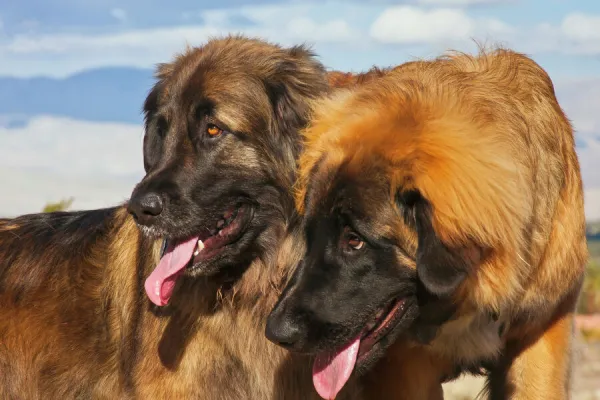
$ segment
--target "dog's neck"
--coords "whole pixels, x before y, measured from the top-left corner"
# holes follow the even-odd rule
[[[254,259],[239,278],[230,285],[220,287],[223,300],[235,308],[244,307],[250,307],[255,311],[257,319],[262,320],[268,315],[296,266],[300,261],[304,251],[304,243],[298,224],[294,223],[274,225],[270,228],[276,230],[274,234],[277,239],[271,249],[266,249],[261,256]]]

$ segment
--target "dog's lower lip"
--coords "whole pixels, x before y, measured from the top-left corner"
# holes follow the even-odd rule
[[[406,299],[402,298],[395,298],[377,313],[374,321],[367,324],[366,328],[361,338],[361,344],[359,349],[358,360],[363,359],[368,355],[375,344],[382,338],[392,331],[397,324],[403,317],[406,310]]]

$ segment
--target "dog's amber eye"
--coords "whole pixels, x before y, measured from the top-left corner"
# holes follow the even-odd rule
[[[207,134],[212,137],[216,137],[222,134],[223,131],[220,128],[213,124],[208,124],[206,130]]]
[[[363,248],[365,244],[365,243],[358,235],[351,233],[348,236],[347,240],[348,246],[355,250],[359,250]]]

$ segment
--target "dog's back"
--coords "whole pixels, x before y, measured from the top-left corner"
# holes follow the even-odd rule
[[[506,232],[497,231],[491,240],[501,240],[506,244],[513,243],[512,251],[523,257],[516,264],[512,281],[518,281],[517,276],[534,276],[527,288],[517,284],[506,291],[506,284],[499,281],[487,283],[492,287],[504,287],[503,297],[521,298],[521,307],[535,309],[540,306],[540,292],[545,294],[546,304],[556,304],[561,296],[577,287],[587,256],[584,233],[585,221],[580,170],[575,150],[573,130],[557,100],[551,79],[543,68],[527,56],[508,50],[501,49],[475,56],[456,53],[429,63],[423,63],[411,72],[429,87],[428,93],[431,107],[450,108],[453,119],[465,127],[465,134],[448,137],[445,144],[455,149],[465,173],[462,177],[475,176],[477,181],[465,182],[463,186],[478,187],[481,198],[480,207],[487,204],[493,207],[486,213],[482,207],[481,234],[491,226],[504,227]],[[483,294],[472,297],[475,304],[487,303],[491,307],[498,307],[497,300]],[[411,73],[400,74],[395,72],[400,82],[410,80]],[[521,220],[511,226],[503,221],[517,218]],[[499,210],[506,211],[503,218]],[[503,279],[500,273],[496,279]],[[401,87],[411,86],[400,83]]]
[[[0,399],[69,398],[89,398],[97,396],[100,385],[113,395],[117,393],[118,381],[114,375],[115,349],[111,344],[114,338],[111,297],[105,289],[111,280],[111,272],[106,267],[116,225],[122,223],[117,207],[98,210],[25,215],[14,219],[0,221]]]

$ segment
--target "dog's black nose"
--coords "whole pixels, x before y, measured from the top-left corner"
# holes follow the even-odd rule
[[[267,339],[285,348],[292,349],[296,349],[302,346],[303,336],[303,332],[299,323],[293,320],[288,316],[284,314],[271,314],[267,320],[266,329],[266,335]]]
[[[153,222],[154,218],[162,213],[164,204],[161,196],[154,192],[149,192],[134,196],[130,201],[128,206],[129,212],[133,215],[137,222],[143,225],[149,225]]]

